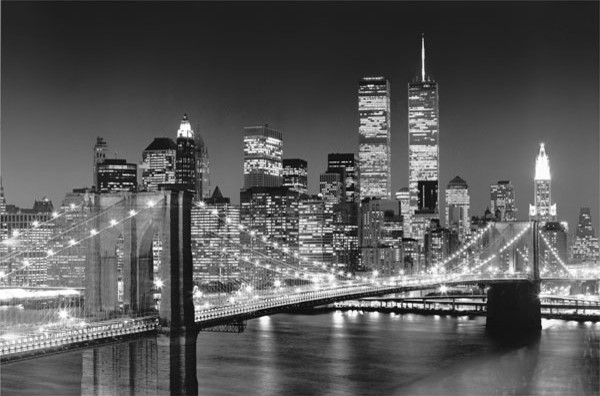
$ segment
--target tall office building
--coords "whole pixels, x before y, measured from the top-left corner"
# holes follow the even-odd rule
[[[335,260],[333,245],[334,228],[333,227],[333,204],[328,201],[320,199],[309,199],[300,202],[298,208],[299,224],[298,248],[300,256],[307,259],[309,268],[313,266],[315,261],[319,265],[325,264],[329,265],[333,264]]]
[[[447,227],[451,232],[455,232],[461,242],[465,241],[470,232],[470,218],[469,214],[470,204],[470,197],[467,183],[463,179],[457,176],[449,182],[446,191],[446,197],[445,201],[446,205],[445,218]]]
[[[0,214],[6,213],[6,200],[5,198],[4,189],[2,181],[2,177],[0,175]]]
[[[195,144],[196,148],[195,155],[196,175],[195,196],[197,200],[203,200],[210,197],[210,165],[208,149],[198,130],[195,132]]]
[[[498,181],[498,184],[491,185],[490,210],[492,214],[496,217],[498,221],[517,221],[516,214],[517,210],[515,200],[515,192],[514,187],[509,180]]]
[[[442,228],[438,219],[433,219],[425,235],[424,244],[424,253],[427,267],[432,269],[436,272],[444,271],[452,268],[451,267],[445,268],[440,267],[440,264],[449,257],[452,252],[456,250],[458,243],[458,234],[446,228]]]
[[[177,137],[176,142],[177,146],[176,159],[176,184],[187,190],[195,193],[196,189],[196,147],[194,134],[186,113],[184,115],[177,133]]]
[[[367,198],[362,200],[360,211],[360,237],[359,235],[361,258],[361,266],[365,269],[378,271],[382,274],[389,275],[395,274],[403,268],[402,245],[402,222],[399,213],[399,203],[394,200],[372,199]]]
[[[220,190],[217,186],[211,197],[205,200],[204,206],[192,206],[191,233],[193,272],[194,283],[198,284],[229,281],[238,277],[240,273],[237,256],[240,252],[240,229],[239,206],[230,204],[230,199],[223,196]]]
[[[409,178],[410,212],[406,220],[407,230],[412,237],[423,241],[416,235],[421,234],[423,230],[413,230],[414,214],[435,215],[431,218],[437,218],[439,211],[438,193],[439,187],[439,111],[438,83],[427,76],[425,70],[425,55],[424,38],[422,38],[421,63],[421,81],[410,82],[408,86],[408,117],[409,131],[408,138],[409,160]],[[428,219],[419,222],[428,225]]]
[[[339,173],[331,173],[327,172],[320,174],[319,182],[319,191],[323,199],[333,204],[337,204],[343,202],[343,194],[344,190],[343,183],[341,177]]]
[[[360,80],[358,93],[359,125],[359,135],[360,199],[368,198],[391,199],[391,146],[390,142],[391,136],[390,130],[391,126],[390,101],[390,83],[385,77],[365,77]]]
[[[400,202],[400,214],[406,218],[409,215],[410,211],[410,196],[408,187],[403,187],[398,190],[395,195],[395,199]]]
[[[333,248],[336,261],[336,266],[341,270],[354,272],[358,269],[360,255],[358,235],[358,210],[359,204],[354,202],[344,202],[333,206]]]
[[[574,242],[571,248],[571,254],[574,260],[593,261],[599,259],[599,242],[592,224],[590,208],[584,207],[580,209],[579,219]]]
[[[282,186],[283,162],[282,164],[283,149],[282,132],[269,128],[267,124],[263,126],[247,127],[244,128],[244,188],[247,189],[253,187],[278,187]]]
[[[551,202],[551,177],[550,172],[549,159],[545,151],[544,143],[540,143],[540,150],[536,160],[534,183],[534,204],[530,206],[529,212],[530,220],[536,220],[546,222],[552,222],[556,220],[557,211],[556,204]]]
[[[108,151],[108,146],[102,137],[97,137],[97,140],[94,146],[93,172],[93,186],[98,189],[98,165],[105,161]]]
[[[6,278],[0,278],[0,284],[5,284],[13,286],[47,286],[47,273],[49,261],[47,253],[48,249],[47,244],[51,241],[54,231],[54,222],[51,222],[53,209],[52,202],[45,197],[40,201],[35,201],[32,209],[23,209],[12,206],[10,210],[0,216],[0,241],[12,237],[18,237],[17,242],[0,245],[0,251],[6,259],[0,262],[0,273],[6,274],[13,271],[13,276]],[[10,255],[16,251],[24,252],[16,255]],[[24,245],[28,248],[23,249]]]
[[[124,159],[105,159],[102,163],[98,164],[98,170],[97,179],[98,183],[97,188],[97,192],[104,193],[132,192],[137,190],[137,164],[129,163]]]
[[[359,193],[359,169],[358,162],[354,153],[330,153],[328,156],[328,162],[327,173],[339,173],[341,178],[343,190],[343,201],[359,203],[360,202]]]
[[[270,242],[276,242],[280,248],[275,248],[271,245],[263,243],[254,244],[251,250],[260,252],[259,258],[266,256],[272,259],[290,261],[289,257],[281,251],[281,247],[297,251],[298,243],[298,206],[300,199],[300,194],[296,191],[291,190],[286,187],[254,187],[240,191],[240,222],[249,232],[253,232],[258,240],[265,238]],[[242,246],[251,246],[252,242],[247,234],[242,234]]]
[[[142,154],[142,189],[146,191],[157,191],[160,185],[167,184],[175,184],[176,179],[175,174],[177,146],[175,142],[171,139],[166,137],[156,138],[146,148]]]
[[[308,194],[307,174],[307,162],[302,159],[283,159],[283,186],[300,193],[301,194]]]

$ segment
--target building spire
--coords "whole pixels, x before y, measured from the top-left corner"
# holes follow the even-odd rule
[[[549,159],[546,153],[544,143],[540,143],[540,150],[538,155],[536,159],[535,176],[534,180],[551,180],[549,163]]]
[[[426,81],[425,80],[425,50],[424,37],[424,33],[422,33],[422,51],[421,55],[422,65],[421,72],[422,78],[422,82]]]

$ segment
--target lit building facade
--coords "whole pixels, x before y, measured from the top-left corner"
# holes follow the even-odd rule
[[[242,245],[251,247],[252,251],[257,251],[271,259],[290,261],[289,257],[281,252],[283,247],[297,252],[298,244],[298,207],[300,199],[300,194],[285,187],[253,187],[240,192],[240,222],[245,229],[254,233],[256,237],[252,241],[246,233],[242,235]],[[260,241],[263,237],[270,243],[277,242],[279,249],[273,248],[272,244],[258,243],[252,245],[253,241]]]
[[[5,199],[4,189],[2,181],[2,177],[0,175],[0,215],[6,213],[6,197]]]
[[[400,214],[403,216],[408,217],[410,213],[410,196],[408,187],[403,187],[398,190],[395,195],[396,200],[399,201],[400,205]]]
[[[456,248],[458,244],[458,234],[446,228],[442,228],[438,219],[433,219],[425,235],[424,251],[427,269],[432,269],[436,272],[442,272],[451,268],[443,268],[440,266],[445,259],[447,259]]]
[[[513,221],[517,221],[516,213],[517,211],[515,199],[515,188],[509,180],[498,181],[498,183],[490,186],[490,209],[492,214],[500,221],[505,221],[509,222]]]
[[[408,232],[412,237],[421,240],[412,229],[414,214],[439,214],[439,108],[438,83],[430,79],[425,73],[425,51],[423,38],[422,43],[422,65],[421,80],[409,83],[408,88],[408,122],[409,132],[408,136],[410,212],[405,221]]]
[[[48,267],[49,263],[48,250],[48,244],[54,233],[55,224],[51,221],[53,208],[51,201],[45,198],[41,201],[35,201],[33,209],[22,209],[13,207],[5,213],[0,215],[0,239],[4,240],[14,236],[10,243],[0,245],[0,251],[7,259],[0,263],[0,273],[4,274],[13,273],[10,277],[0,277],[0,284],[14,286],[46,286],[48,282]],[[23,252],[23,253],[11,256],[11,252]]]
[[[358,203],[360,202],[359,188],[359,170],[358,161],[354,153],[330,153],[328,156],[328,162],[327,173],[339,173],[341,178],[343,190],[343,201]]]
[[[198,285],[213,282],[226,282],[239,277],[240,273],[238,258],[240,251],[240,212],[239,207],[230,203],[230,199],[224,197],[217,186],[211,197],[205,200],[203,206],[192,206],[191,234],[193,269],[193,282]]]
[[[255,187],[278,187],[282,186],[283,178],[283,144],[281,132],[264,125],[264,126],[244,127],[244,189]]]
[[[307,162],[302,159],[283,159],[283,186],[302,194],[308,194],[308,177]]]
[[[108,152],[108,146],[106,142],[102,137],[97,137],[97,140],[94,146],[93,169],[93,187],[98,189],[98,165],[102,163],[106,159]]]
[[[574,260],[589,261],[593,261],[598,260],[600,253],[599,242],[592,224],[591,217],[591,212],[590,208],[584,207],[580,209],[579,219],[574,242],[571,248],[571,255]]]
[[[368,198],[391,199],[391,141],[390,84],[385,77],[365,77],[360,80],[358,95],[359,121],[359,161],[360,173],[359,177],[360,199]]]
[[[333,206],[333,244],[336,266],[341,270],[352,272],[358,271],[360,254],[358,235],[358,203],[350,202],[344,202]]]
[[[342,202],[344,197],[344,188],[342,179],[339,173],[330,173],[329,172],[320,174],[319,183],[319,191],[323,199],[333,204],[337,204]]]
[[[195,195],[196,200],[202,200],[210,198],[210,165],[208,149],[198,130],[195,133],[195,158],[196,172]]]
[[[176,170],[175,175],[176,179],[176,183],[186,190],[196,193],[196,147],[194,135],[194,132],[191,127],[190,123],[186,114],[184,114],[177,135],[176,143],[177,147],[176,158]]]
[[[446,225],[449,230],[456,233],[460,241],[462,242],[466,240],[470,233],[470,217],[469,213],[470,207],[470,197],[467,183],[463,179],[457,176],[449,182],[445,194],[446,194],[445,199],[446,208],[445,215]]]
[[[98,183],[97,188],[97,192],[104,193],[133,192],[137,190],[137,165],[133,163],[129,163],[124,159],[105,159],[102,163],[98,164],[98,170],[97,179]]]
[[[142,154],[142,189],[146,191],[157,191],[160,185],[167,184],[175,184],[176,180],[175,173],[177,146],[175,142],[169,138],[164,137],[162,138],[155,138],[152,143],[146,147]]]
[[[383,275],[392,275],[403,269],[402,240],[402,222],[399,213],[399,202],[392,200],[371,199],[367,198],[362,200],[360,211],[360,239],[361,265],[362,269],[377,271]]]
[[[334,248],[333,241],[334,237],[333,212],[333,203],[320,199],[303,200],[299,204],[299,243],[298,248],[300,256],[307,259],[309,266],[316,264],[331,266],[335,261]]]
[[[530,205],[529,214],[530,220],[536,220],[544,222],[551,222],[556,221],[557,211],[556,204],[551,202],[551,176],[550,172],[549,159],[546,153],[544,143],[541,143],[539,153],[536,160],[534,183],[534,204]]]

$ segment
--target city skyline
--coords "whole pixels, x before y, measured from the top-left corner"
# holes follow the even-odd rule
[[[436,5],[431,22],[396,29],[379,27],[387,36],[385,41],[399,44],[371,65],[353,57],[345,47],[329,57],[314,37],[332,30],[317,20],[317,33],[305,39],[298,37],[299,26],[286,31],[301,54],[282,57],[283,66],[263,69],[245,64],[222,71],[210,59],[201,64],[205,69],[166,67],[154,58],[159,53],[172,53],[184,49],[193,52],[194,44],[208,44],[212,54],[224,49],[190,35],[188,30],[161,38],[158,44],[125,28],[125,21],[136,5],[120,7],[121,14],[110,17],[125,44],[113,42],[104,48],[100,40],[101,15],[110,11],[110,5],[4,5],[2,136],[2,176],[8,203],[29,208],[36,197],[48,196],[57,204],[71,188],[91,186],[91,161],[95,136],[102,136],[119,157],[140,164],[143,149],[157,137],[175,138],[177,123],[184,112],[198,125],[211,156],[212,183],[235,200],[242,185],[242,127],[267,123],[283,133],[284,158],[302,158],[308,161],[310,193],[315,193],[329,152],[357,152],[358,115],[356,108],[356,83],[364,75],[384,75],[391,80],[392,194],[408,184],[406,87],[420,72],[420,33],[427,37],[427,72],[440,82],[440,116],[443,133],[440,139],[440,184],[444,186],[457,174],[470,184],[472,215],[481,215],[489,203],[489,186],[499,180],[510,179],[514,184],[519,219],[526,219],[527,205],[533,201],[533,173],[538,144],[544,141],[551,161],[553,202],[558,204],[558,220],[567,220],[572,231],[576,226],[579,207],[591,207],[594,227],[598,227],[598,55],[597,20],[587,15],[597,13],[597,4],[522,4],[506,6],[469,3],[467,14],[471,16],[494,10],[508,13],[513,24],[502,38],[479,25],[481,37],[475,40],[457,21],[441,23],[444,10],[460,18],[456,5]],[[223,17],[217,4],[164,6],[144,5],[133,22],[143,30],[145,21],[158,17],[158,10],[176,13],[208,9]],[[357,9],[348,3],[337,21],[345,34],[354,34]],[[242,5],[228,23],[244,22],[243,9],[258,14],[268,5]],[[372,4],[383,9],[428,10],[428,4]],[[46,17],[39,27],[23,32],[16,22],[28,18]],[[140,58],[126,55],[122,66],[132,67],[115,73],[116,56],[129,48]],[[259,53],[276,51],[278,40],[271,37],[257,49]],[[137,77],[131,73],[150,57],[158,63]],[[325,58],[322,71],[316,63],[299,60],[311,52]],[[295,6],[271,5],[284,22]],[[541,10],[535,32],[527,28],[525,20]],[[525,43],[511,43],[509,50],[497,45],[514,36],[521,36]],[[101,50],[100,66],[82,55],[92,56],[91,49]],[[335,4],[315,5],[306,8],[322,7],[326,17],[336,10]],[[559,21],[569,28],[554,34],[550,28]],[[487,39],[493,49],[504,51],[492,54],[480,45]],[[243,76],[223,81],[224,75],[238,72]],[[441,33],[444,27],[454,27],[448,38]],[[221,38],[220,45],[232,44],[232,37]],[[259,29],[250,35],[261,37],[269,32]],[[138,91],[144,81],[157,84]],[[44,25],[62,20],[61,28]],[[220,83],[224,85],[222,96],[215,96]],[[74,19],[77,10],[84,12],[80,21]],[[256,99],[257,87],[267,89]],[[30,147],[32,136],[40,148]],[[81,39],[71,29],[83,30]],[[490,68],[499,59],[503,67]],[[482,94],[481,81],[488,82]],[[49,65],[42,71],[36,64]],[[168,82],[161,81],[161,69]],[[329,87],[320,82],[333,80]],[[101,13],[94,19],[92,9]],[[328,39],[341,42],[342,36]],[[273,82],[265,78],[272,72]],[[109,85],[99,90],[98,83]],[[347,57],[355,61],[349,67]],[[283,90],[281,98],[273,94]]]

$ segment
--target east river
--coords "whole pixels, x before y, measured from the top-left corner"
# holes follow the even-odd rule
[[[556,320],[544,320],[540,337],[511,343],[489,336],[485,331],[485,318],[457,318],[409,314],[399,315],[394,314],[329,311],[315,314],[276,315],[252,320],[243,334],[200,332],[197,348],[197,377],[200,395],[562,395],[596,395],[600,394],[599,371],[600,324],[568,322]],[[82,393],[82,351],[0,366],[2,394],[75,395]]]

